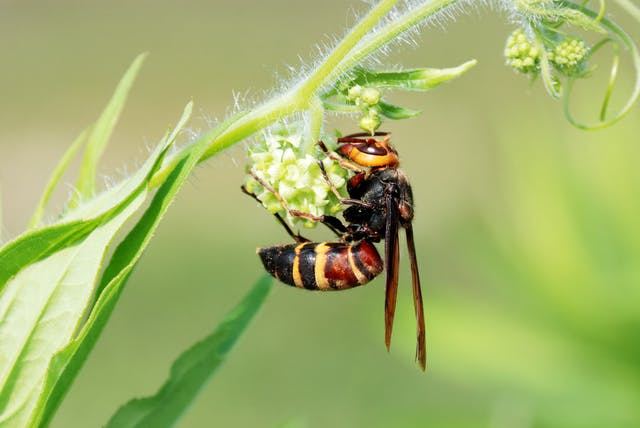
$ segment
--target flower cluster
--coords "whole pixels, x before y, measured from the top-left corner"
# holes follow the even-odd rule
[[[535,73],[538,71],[539,64],[540,50],[534,46],[527,36],[524,33],[522,29],[517,29],[508,37],[506,46],[504,52],[508,65],[518,72],[526,74]]]
[[[359,125],[362,130],[369,132],[372,134],[378,129],[381,124],[380,111],[378,105],[382,94],[377,88],[371,87],[366,87],[356,84],[348,89],[347,98],[348,100],[353,102],[363,111],[359,121]]]
[[[542,40],[545,52],[550,64],[554,66],[558,71],[567,76],[578,76],[585,68],[585,59],[588,52],[588,48],[583,41],[575,37],[570,37],[552,42],[548,40]],[[524,74],[537,75],[540,71],[541,51],[522,29],[517,29],[508,37],[504,53],[506,59],[506,63],[516,71]]]
[[[250,172],[245,182],[246,190],[254,194],[271,213],[277,213],[291,224],[301,221],[304,227],[314,227],[317,223],[313,221],[292,216],[274,193],[254,178],[252,174],[278,194],[289,209],[316,216],[325,215],[334,215],[342,209],[342,205],[333,193],[318,164],[319,159],[301,150],[302,134],[265,136],[256,144],[249,149],[249,166]],[[345,187],[348,172],[338,164],[322,154],[321,161],[332,185],[342,194],[346,193]]]
[[[568,73],[576,72],[580,67],[587,53],[587,48],[584,42],[576,38],[568,38],[555,46],[554,50],[549,53],[549,59],[560,69]]]

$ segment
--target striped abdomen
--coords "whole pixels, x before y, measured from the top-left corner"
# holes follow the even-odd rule
[[[258,249],[258,253],[267,272],[284,283],[293,286],[313,290],[338,290],[350,288],[365,284],[379,274],[383,269],[383,263],[375,247],[366,241],[355,243],[332,242],[316,243],[306,242]]]

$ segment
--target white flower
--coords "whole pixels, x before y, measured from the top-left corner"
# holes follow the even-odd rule
[[[318,159],[307,152],[303,153],[301,148],[302,136],[298,134],[291,135],[276,135],[264,136],[262,140],[249,149],[249,168],[253,174],[279,194],[291,211],[295,210],[316,216],[327,215],[334,215],[342,209],[342,205],[333,193],[318,164],[320,158],[330,181],[342,195],[346,195],[346,183],[349,172],[338,164],[325,156],[320,150],[316,151]],[[299,220],[306,227],[314,227],[317,223],[312,221],[291,216],[276,197],[249,174],[245,183],[247,190],[254,193],[257,197],[270,212],[279,214],[293,225]]]

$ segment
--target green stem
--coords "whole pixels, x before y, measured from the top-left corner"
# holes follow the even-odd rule
[[[309,124],[308,135],[303,144],[308,146],[304,148],[306,152],[310,152],[311,148],[320,138],[324,114],[324,108],[321,99],[317,96],[315,96],[310,104],[308,113],[309,119]]]
[[[331,78],[342,61],[352,50],[357,45],[361,42],[366,35],[395,5],[400,0],[382,0],[379,4],[370,11],[349,33],[333,51],[302,85],[300,89],[300,96],[307,97],[313,96],[320,87],[335,80]]]
[[[298,112],[309,110],[317,98],[317,90],[333,82],[363,59],[404,31],[428,16],[459,0],[430,0],[418,7],[409,9],[402,17],[384,26],[372,35],[366,36],[372,29],[396,4],[400,0],[382,0],[352,29],[338,45],[311,74],[308,78],[291,89],[248,112],[219,136],[214,129],[201,138],[210,140],[208,149],[201,158],[201,162],[244,139],[282,118]],[[190,144],[169,158],[166,164],[151,181],[151,187],[158,186],[178,162],[191,152],[193,144]]]
[[[535,41],[537,49],[540,53],[540,74],[542,78],[543,84],[547,92],[553,99],[558,99],[563,95],[557,88],[554,82],[549,59],[548,54],[543,43],[542,37],[540,35],[537,31],[535,31],[536,37]]]
[[[621,119],[627,114],[640,98],[640,51],[637,46],[628,34],[613,22],[603,17],[600,21],[600,25],[606,29],[608,33],[616,37],[623,46],[627,49],[630,54],[635,73],[635,82],[631,94],[628,95],[625,103],[611,118],[593,123],[586,123],[578,122],[573,116],[570,111],[569,104],[569,95],[573,85],[574,79],[569,79],[567,83],[566,91],[564,95],[564,107],[565,115],[571,124],[578,128],[587,130],[600,129],[612,125]],[[598,16],[596,13],[577,4],[566,2],[565,6],[579,11],[591,18],[594,19]],[[610,97],[611,87],[607,87],[607,97]]]
[[[390,22],[382,28],[362,39],[356,46],[352,54],[348,56],[339,64],[334,67],[326,77],[325,82],[333,82],[380,48],[425,19],[433,15],[460,0],[429,0],[418,7],[407,10],[401,17],[397,18]]]

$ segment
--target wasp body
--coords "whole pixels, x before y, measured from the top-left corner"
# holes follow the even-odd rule
[[[396,304],[399,258],[398,230],[400,226],[405,229],[412,274],[413,296],[417,325],[416,358],[424,371],[426,365],[425,321],[412,226],[413,215],[413,199],[411,187],[407,178],[398,168],[399,158],[395,149],[390,145],[390,133],[377,133],[373,136],[359,133],[339,138],[337,153],[329,151],[321,141],[317,143],[327,156],[338,162],[345,168],[356,172],[347,183],[348,198],[341,198],[341,203],[347,206],[343,213],[346,226],[338,218],[327,216],[312,217],[308,214],[290,211],[281,197],[254,174],[254,178],[278,197],[289,214],[321,222],[339,235],[339,241],[314,243],[294,233],[279,215],[275,216],[297,243],[258,249],[258,253],[268,273],[288,285],[311,290],[342,290],[365,284],[386,268],[385,327],[385,344],[389,348]],[[383,241],[385,247],[384,264],[373,243]],[[244,192],[258,198],[243,188]]]
[[[320,290],[325,291],[346,289],[366,284],[383,270],[383,263],[375,247],[367,241],[355,242],[357,243],[337,242],[329,242],[317,243],[307,242],[262,248],[257,250],[266,270],[276,278],[288,285],[311,290]]]

